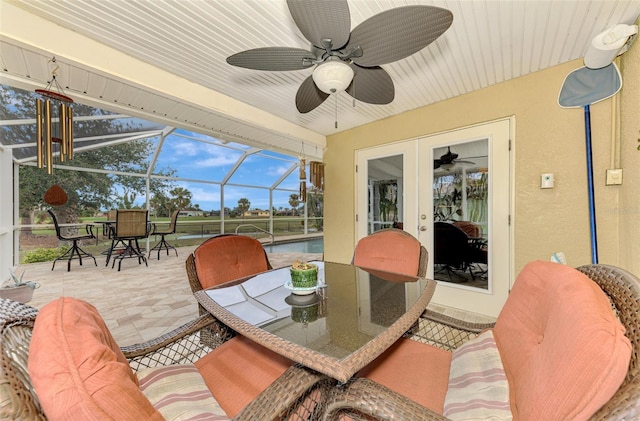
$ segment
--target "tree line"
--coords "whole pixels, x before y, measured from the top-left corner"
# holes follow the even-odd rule
[[[49,187],[58,184],[67,194],[67,204],[54,209],[61,223],[77,223],[80,217],[94,216],[103,210],[135,208],[137,199],[146,195],[146,177],[142,176],[148,171],[155,148],[154,139],[137,139],[102,147],[98,147],[99,140],[83,141],[81,146],[90,146],[81,151],[76,150],[73,160],[66,163],[55,162],[63,168],[55,168],[51,176],[43,169],[28,165],[19,165],[19,188],[20,214],[23,224],[32,224],[43,218],[49,205],[43,199]],[[156,217],[169,217],[174,209],[203,211],[198,204],[192,203],[192,194],[188,189],[177,186],[171,178],[176,176],[176,170],[168,166],[162,167],[155,166],[153,170],[154,177],[149,179],[150,208]],[[0,120],[15,120],[35,118],[34,104],[37,93],[0,85]],[[143,129],[135,119],[98,119],[74,120],[74,139],[96,135],[125,135]],[[11,144],[35,143],[36,129],[35,124],[23,124],[9,127],[0,127],[0,134]],[[76,103],[73,107],[75,116],[107,116],[114,113]],[[225,208],[224,213],[232,217],[241,216],[252,206],[248,198],[241,198],[234,209]],[[307,204],[311,216],[322,216],[322,196],[310,194]],[[300,203],[298,194],[290,194],[289,201],[293,214],[300,215]],[[14,150],[19,158],[35,154],[35,147]],[[98,171],[83,171],[77,169],[90,168]],[[212,210],[208,213],[220,215],[220,211]],[[73,169],[65,170],[63,165],[71,165]],[[126,173],[140,174],[141,176],[126,175]]]

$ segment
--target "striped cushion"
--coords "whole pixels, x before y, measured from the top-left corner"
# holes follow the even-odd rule
[[[453,352],[450,368],[450,374],[443,415],[453,420],[512,420],[512,415],[510,410],[509,393],[509,387],[500,356],[491,330],[487,330],[475,338],[467,342]]]
[[[230,420],[212,395],[195,366],[190,365],[175,365],[141,370],[137,374],[141,389],[144,394],[166,420]]]

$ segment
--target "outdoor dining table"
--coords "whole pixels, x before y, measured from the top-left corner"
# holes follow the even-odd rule
[[[102,234],[104,238],[111,238],[112,228],[113,227],[115,226],[116,222],[115,220],[107,220],[105,221],[95,221],[94,224],[97,224],[102,226]]]
[[[436,282],[432,280],[359,267],[347,264],[318,261],[318,288],[299,290],[291,286],[290,267],[272,270],[196,292],[196,300],[216,318],[237,332],[265,347],[304,366],[344,383],[393,344],[418,320],[434,293]]]

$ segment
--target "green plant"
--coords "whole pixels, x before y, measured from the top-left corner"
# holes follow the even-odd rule
[[[40,286],[39,283],[32,281],[23,282],[23,278],[26,271],[23,271],[19,278],[16,275],[13,270],[9,269],[10,274],[11,278],[3,284],[2,288],[10,288],[22,286],[28,286],[32,289],[36,289]]]
[[[50,261],[54,260],[58,256],[65,252],[69,248],[66,246],[58,248],[38,248],[32,251],[26,253],[22,263],[34,263]]]

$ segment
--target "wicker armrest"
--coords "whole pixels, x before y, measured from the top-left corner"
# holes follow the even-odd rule
[[[163,366],[174,364],[180,364],[193,363],[221,344],[233,337],[235,333],[209,314],[207,314],[183,325],[162,336],[146,342],[123,347],[121,349],[135,372],[143,368]],[[209,340],[202,340],[203,333],[208,335]]]
[[[280,420],[294,420],[319,419],[324,410],[324,403],[331,389],[337,383],[333,379],[296,364],[292,366],[281,376],[277,379],[265,390],[252,401],[235,417],[233,421],[244,420],[251,421],[259,419]]]
[[[417,322],[404,336],[448,351],[452,351],[457,348],[470,339],[474,338],[482,331],[493,327],[495,323],[474,323],[465,321],[448,316],[432,310],[425,310]]]
[[[386,387],[366,378],[356,378],[345,385],[336,387],[326,402],[326,411],[323,420],[337,420],[341,419],[360,420],[389,420],[393,419],[402,420],[446,420],[448,419],[393,391]]]

